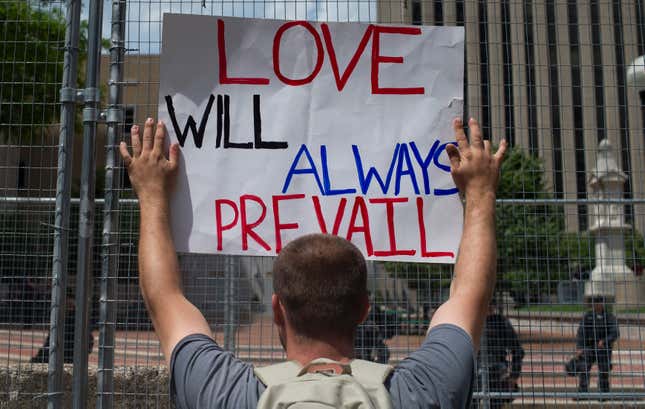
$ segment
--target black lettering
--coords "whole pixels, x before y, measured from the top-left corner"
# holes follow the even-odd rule
[[[253,149],[253,142],[240,143],[230,142],[230,99],[229,95],[224,95],[224,148]]]
[[[221,146],[222,128],[223,105],[223,100],[222,95],[218,94],[217,97],[217,132],[216,145],[216,149],[220,147]]]
[[[203,142],[204,134],[206,126],[212,105],[215,99],[213,95],[211,94],[203,115],[201,119],[199,129],[196,126],[196,122],[192,116],[189,116],[183,131],[181,131],[175,115],[175,111],[171,95],[164,96],[167,105],[167,109],[178,141],[181,147],[183,147],[187,137],[189,129],[192,132],[194,143],[197,148],[201,148]]]
[[[255,149],[288,149],[288,142],[266,141],[262,141],[261,136],[261,122],[260,99],[260,95],[256,93],[253,97],[254,130],[254,135]]]

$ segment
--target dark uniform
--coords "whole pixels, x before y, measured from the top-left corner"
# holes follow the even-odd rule
[[[511,323],[506,317],[498,313],[494,313],[487,316],[484,334],[485,345],[479,353],[479,385],[483,382],[484,375],[488,375],[488,392],[512,392],[516,390],[516,382],[520,375],[525,352]],[[501,408],[505,402],[511,402],[513,398],[498,398],[490,400],[490,409],[496,409]],[[485,351],[486,357],[481,356]],[[509,363],[509,354],[511,358]]]
[[[390,329],[391,325],[388,325],[386,314],[378,304],[373,304],[365,322],[358,326],[356,333],[354,349],[356,358],[386,364],[388,363],[390,354],[389,349],[383,340],[391,338],[394,335]]]
[[[585,314],[578,328],[576,344],[577,348],[582,354],[582,370],[579,374],[579,392],[588,392],[589,380],[589,373],[594,363],[597,363],[599,372],[599,388],[601,392],[609,392],[609,373],[611,369],[611,364],[612,346],[619,336],[619,331],[616,319],[614,315],[603,309],[601,312],[595,311],[590,311]]]
[[[73,363],[74,351],[75,312],[74,303],[72,298],[68,297],[66,301],[67,310],[65,314],[63,337],[63,363]],[[49,354],[50,336],[48,332],[47,338],[42,346],[32,358],[30,362],[35,363],[47,363],[49,360]],[[91,322],[88,331],[88,355],[92,352],[94,341],[91,329]]]

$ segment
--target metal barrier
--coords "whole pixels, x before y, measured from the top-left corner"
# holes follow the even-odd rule
[[[645,54],[645,1],[639,0],[555,1],[551,0],[439,1],[406,0],[254,2],[185,1],[169,2],[91,0],[84,10],[79,0],[51,1],[0,0],[0,225],[0,403],[50,407],[166,407],[170,404],[160,351],[137,287],[138,208],[116,150],[127,128],[157,113],[161,19],[164,12],[273,18],[465,26],[466,32],[466,115],[480,118],[494,142],[505,136],[514,147],[504,165],[498,201],[498,287],[491,316],[508,326],[502,336],[490,322],[482,345],[474,403],[482,407],[521,406],[583,406],[593,399],[610,408],[645,399],[644,372],[645,283],[642,274],[645,257],[645,87],[633,79],[632,61]],[[205,313],[218,343],[241,358],[262,366],[285,358],[270,316],[271,260],[183,254],[180,258],[187,296]],[[452,266],[370,262],[369,287],[374,306],[367,323],[358,329],[356,349],[359,356],[397,363],[419,346],[434,309],[447,298]],[[620,330],[609,368],[610,391],[601,393],[594,387],[579,389],[579,376],[567,376],[564,365],[577,353],[576,339],[583,314],[599,302],[581,303],[589,293],[607,293]],[[516,340],[524,354],[516,389],[509,381]]]

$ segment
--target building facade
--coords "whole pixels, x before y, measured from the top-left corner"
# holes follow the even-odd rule
[[[595,163],[598,143],[607,137],[617,148],[621,167],[627,176],[624,198],[645,199],[645,109],[639,94],[643,92],[630,84],[626,75],[627,67],[639,56],[645,54],[645,0],[556,1],[552,0],[437,1],[431,0],[383,0],[378,3],[378,21],[385,23],[464,26],[466,34],[465,57],[465,116],[478,118],[486,127],[486,132],[495,142],[505,137],[510,143],[542,158],[549,187],[554,198],[571,200],[587,198],[589,172]],[[567,229],[571,231],[584,231],[588,229],[587,205],[572,203],[565,206]],[[641,232],[645,232],[645,206],[641,204],[625,205],[626,220]]]

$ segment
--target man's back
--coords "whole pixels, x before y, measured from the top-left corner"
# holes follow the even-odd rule
[[[459,327],[447,324],[436,327],[431,330],[420,348],[396,365],[385,385],[390,394],[394,408],[466,408],[471,398],[474,373],[474,348],[470,337]],[[254,375],[253,366],[236,358],[229,352],[224,351],[210,338],[204,335],[192,335],[183,339],[174,350],[171,361],[172,375],[171,390],[176,399],[177,407],[181,409],[232,408],[255,408],[266,386]]]

